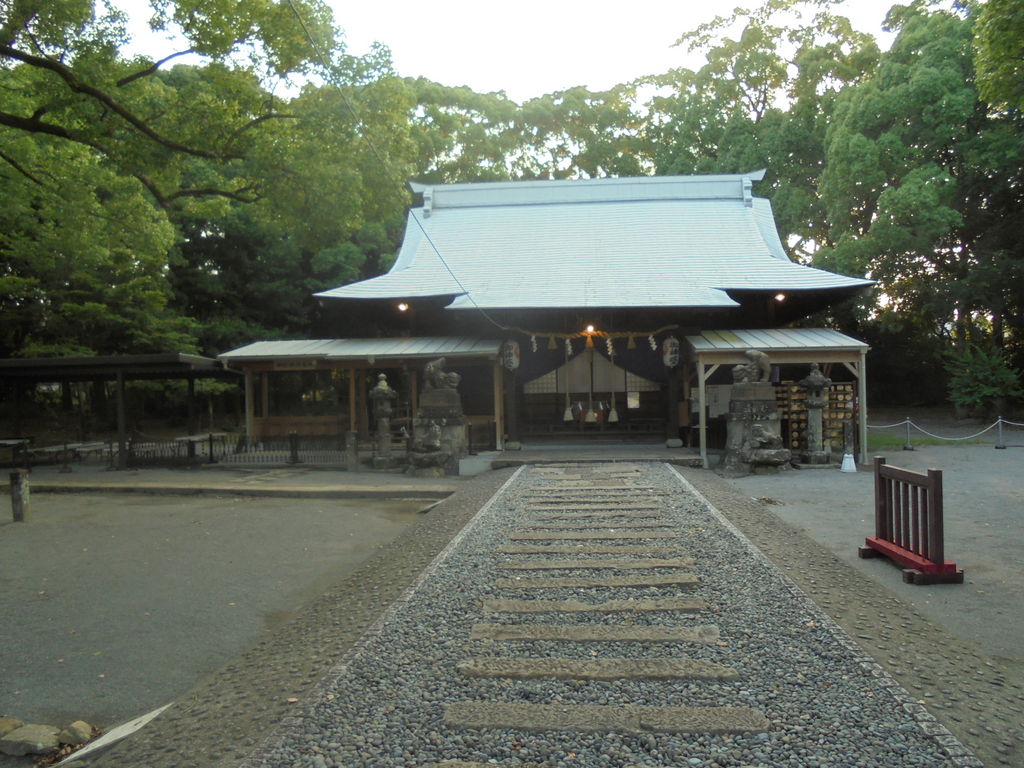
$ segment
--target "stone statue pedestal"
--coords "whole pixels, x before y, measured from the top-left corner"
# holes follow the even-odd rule
[[[767,382],[740,382],[732,385],[728,418],[726,448],[716,472],[726,477],[739,477],[751,474],[762,474],[778,472],[779,468],[788,464],[791,459],[791,452],[783,447],[780,435],[780,419],[773,386]]]
[[[467,421],[463,412],[458,392],[453,388],[440,388],[426,390],[421,396],[413,423],[414,443],[408,454],[409,467],[406,473],[420,477],[439,477],[458,474],[460,459],[468,455]]]

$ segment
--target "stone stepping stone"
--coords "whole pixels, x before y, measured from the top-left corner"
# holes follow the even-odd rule
[[[634,497],[638,495],[646,496],[657,495],[654,490],[640,486],[634,487],[619,486],[613,487],[553,486],[540,492],[534,491],[525,493],[523,498],[527,500],[542,501],[546,499],[566,497],[583,501],[590,500],[594,497],[616,499]]]
[[[599,612],[605,613],[618,612],[640,612],[663,611],[698,612],[707,608],[707,604],[703,599],[694,597],[663,598],[626,600],[613,600],[596,603],[589,603],[573,600],[566,601],[489,599],[484,601],[483,607],[486,612],[497,613],[544,613],[549,612],[562,613]]]
[[[672,529],[676,527],[666,522],[625,521],[618,525],[601,520],[589,521],[571,521],[562,521],[538,522],[524,526],[519,530],[557,530],[562,529],[566,530],[589,529]]]
[[[516,570],[562,570],[585,569],[609,569],[624,570],[664,568],[691,568],[694,564],[694,559],[689,557],[679,557],[675,558],[602,559],[575,560],[538,560],[516,563],[501,563],[498,568]]]
[[[456,668],[461,674],[472,677],[527,679],[545,678],[608,681],[623,679],[652,680],[686,679],[693,680],[736,680],[740,677],[734,668],[704,660],[685,658],[639,659],[614,658],[594,659],[546,658],[479,657],[459,662]]]
[[[591,494],[602,496],[608,495],[618,497],[634,495],[648,496],[661,494],[650,486],[639,484],[630,484],[620,483],[603,485],[580,483],[551,482],[549,484],[528,489],[523,494],[525,498],[541,499],[547,496],[556,496],[563,495],[581,497]]]
[[[496,587],[502,589],[540,589],[563,588],[640,587],[664,587],[695,588],[699,583],[699,578],[690,572],[672,575],[660,575],[656,574],[609,577],[535,577],[529,576],[510,578],[499,578],[495,580]]]
[[[676,552],[676,548],[645,545],[566,544],[568,545],[502,545],[498,547],[498,552],[510,554],[647,554],[653,555]]]
[[[632,502],[619,500],[614,502],[598,503],[587,500],[571,503],[563,501],[555,502],[545,499],[528,501],[528,504],[532,511],[552,511],[571,510],[605,512],[626,511],[660,511],[663,507],[654,501],[642,501]]]
[[[592,504],[588,502],[581,502],[577,504],[567,504],[563,502],[554,503],[546,501],[542,502],[529,502],[529,508],[531,512],[594,512],[600,514],[605,514],[617,512],[660,512],[663,508],[650,502],[643,502],[636,504]]]
[[[543,521],[576,520],[606,520],[613,519],[636,520],[651,520],[662,519],[663,515],[657,510],[653,508],[647,508],[636,511],[614,511],[610,510],[604,511],[580,511],[554,512],[546,509],[539,513],[532,516],[534,520]]]
[[[589,531],[569,532],[518,532],[510,535],[510,540],[521,541],[568,540],[606,540],[629,539],[660,539],[679,538],[677,533],[665,531],[653,531],[620,529],[615,531],[607,531],[593,532]]]
[[[718,641],[720,635],[718,626],[706,625],[687,627],[595,625],[591,624],[559,625],[528,624],[474,624],[469,639],[503,641],[611,642],[672,643],[697,643],[710,644]]]
[[[479,701],[450,703],[445,709],[444,720],[447,725],[458,728],[495,729],[512,729],[526,731],[614,732],[635,734],[658,733],[712,734],[739,734],[769,731],[770,723],[760,711],[747,707],[687,707],[683,706],[597,705],[506,703]]]

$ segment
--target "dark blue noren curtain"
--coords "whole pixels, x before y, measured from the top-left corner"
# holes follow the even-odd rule
[[[616,338],[612,340],[615,352],[614,363],[629,372],[655,382],[663,384],[667,382],[666,370],[662,360],[661,348],[662,336],[656,337],[657,351],[652,351],[647,337],[637,335],[635,349],[627,349],[628,338]],[[537,352],[532,351],[530,336],[523,334],[514,334],[513,338],[520,343],[520,365],[518,373],[521,381],[528,382],[555,370],[566,362],[565,341],[563,337],[555,337],[556,349],[549,349],[549,336],[536,335]],[[609,358],[606,339],[595,336],[594,343],[595,350],[605,358]],[[585,338],[572,338],[573,358],[585,351]]]

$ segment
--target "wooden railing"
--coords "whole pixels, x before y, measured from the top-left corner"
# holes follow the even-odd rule
[[[874,457],[875,501],[875,535],[865,539],[866,546],[859,549],[859,555],[864,558],[882,555],[907,567],[903,571],[903,580],[909,584],[963,583],[963,572],[957,569],[955,563],[945,560],[944,544],[942,471],[930,468],[926,474],[887,465],[883,457]]]

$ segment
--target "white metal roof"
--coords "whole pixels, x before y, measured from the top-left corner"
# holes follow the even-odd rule
[[[231,362],[280,359],[341,360],[363,360],[371,356],[377,360],[447,357],[452,358],[479,357],[495,357],[501,346],[501,341],[464,337],[419,337],[406,338],[340,339],[260,341],[220,354],[218,358]]]
[[[424,194],[425,207],[410,211],[403,247],[392,269],[385,275],[316,294],[325,298],[384,299],[453,296],[449,308],[733,307],[739,304],[725,292],[732,290],[796,291],[807,290],[855,290],[873,283],[791,263],[777,233],[769,201],[751,196],[750,187],[764,172],[750,174],[725,176],[649,177],[571,181],[506,182],[413,187]]]
[[[748,349],[756,349],[767,352],[812,352],[816,350],[851,350],[866,351],[870,348],[866,343],[831,329],[784,328],[780,329],[734,330],[705,331],[698,335],[685,337],[695,353],[744,351]]]

